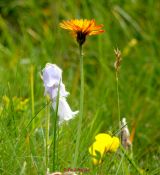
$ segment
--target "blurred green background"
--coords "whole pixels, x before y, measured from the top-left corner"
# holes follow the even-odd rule
[[[118,119],[116,86],[115,71],[113,66],[115,60],[114,49],[118,47],[121,50],[123,59],[119,77],[120,100],[121,116],[127,118],[128,124],[130,131],[135,129],[135,134],[133,142],[133,154],[136,161],[141,168],[153,173],[160,165],[159,161],[160,155],[160,75],[160,27],[159,23],[160,17],[160,1],[156,0],[129,0],[101,0],[97,1],[89,0],[64,0],[0,0],[0,96],[1,100],[0,109],[0,173],[8,175],[9,174],[21,172],[23,167],[30,166],[34,170],[31,174],[44,174],[43,164],[44,148],[43,138],[44,136],[45,110],[42,109],[46,102],[43,85],[40,75],[41,71],[47,62],[54,63],[63,68],[63,81],[67,89],[70,93],[69,102],[73,109],[79,109],[79,97],[80,79],[78,49],[77,43],[70,35],[70,34],[59,27],[59,23],[63,20],[79,18],[90,19],[95,19],[98,24],[104,24],[105,33],[97,36],[88,37],[84,47],[85,90],[84,119],[82,133],[82,138],[81,148],[82,152],[78,163],[83,166],[85,165],[85,155],[88,154],[88,147],[94,139],[95,134],[99,132],[116,131],[118,127]],[[69,166],[72,159],[73,149],[68,156],[65,150],[73,146],[76,138],[75,133],[77,129],[77,117],[67,125],[63,126],[61,137],[62,142],[59,148],[61,152],[61,167],[65,168]],[[31,137],[36,138],[28,144],[26,130],[27,123],[32,119],[33,111],[31,101],[31,80],[32,72],[34,77],[34,114],[38,114],[35,119],[35,126],[27,131]],[[31,151],[34,158],[28,156]],[[25,170],[26,174],[30,174],[30,170]],[[14,134],[16,129],[18,136]]]

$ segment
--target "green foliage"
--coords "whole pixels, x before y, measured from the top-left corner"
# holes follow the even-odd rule
[[[159,41],[160,35],[159,19],[160,3],[159,1],[144,0],[140,1],[136,0],[128,1],[122,0],[78,1],[68,0],[64,1],[42,0],[38,1],[34,0],[0,0],[0,78],[1,82],[0,91],[0,174],[6,175],[15,174],[27,175],[42,174],[46,174],[46,146],[52,148],[53,130],[53,110],[47,106],[45,97],[43,97],[44,89],[40,75],[42,69],[47,62],[55,63],[63,69],[63,80],[70,95],[69,100],[73,109],[79,109],[80,78],[78,48],[76,43],[67,32],[60,29],[59,22],[65,19],[84,18],[91,19],[95,19],[98,24],[104,24],[105,33],[92,37],[88,37],[84,47],[84,66],[85,82],[84,115],[82,126],[82,132],[78,162],[79,167],[72,168],[90,168],[89,174],[138,174],[125,157],[121,163],[120,153],[114,156],[108,155],[101,166],[93,167],[88,150],[93,141],[96,134],[100,132],[116,131],[118,128],[118,117],[115,72],[113,65],[115,60],[114,49],[118,47],[122,52],[123,59],[119,79],[119,86],[121,117],[126,116],[130,130],[134,129],[136,130],[133,142],[133,158],[135,162],[143,172],[147,171],[150,174],[156,174],[160,173],[159,165],[160,145],[159,119],[160,113],[160,93],[159,89],[160,85],[160,64],[159,60],[160,52],[160,45]],[[68,123],[63,124],[59,130],[58,157],[58,166],[61,171],[72,166],[73,161],[76,139],[78,116]],[[48,114],[50,117],[50,138],[46,144],[46,122]],[[31,67],[34,67],[33,75],[34,77],[34,87],[31,87]],[[52,168],[52,150],[51,148],[48,167]],[[31,89],[34,88],[34,104],[31,95]],[[33,103],[34,105],[34,118],[33,115]]]

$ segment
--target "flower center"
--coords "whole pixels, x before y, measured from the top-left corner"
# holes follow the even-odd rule
[[[85,42],[86,36],[86,34],[81,31],[78,31],[77,34],[77,42],[81,45]]]

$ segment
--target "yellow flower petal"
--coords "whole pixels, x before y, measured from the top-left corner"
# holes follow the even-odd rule
[[[101,157],[102,155],[103,157],[103,155],[105,151],[105,144],[102,142],[95,141],[89,148],[89,151],[91,155],[95,156],[98,154],[95,152],[99,152]]]
[[[101,160],[105,152],[105,144],[101,143],[102,142],[95,141],[89,148],[89,153],[93,156],[92,160],[94,165],[95,164],[96,165],[101,163]]]
[[[96,140],[104,144],[105,146],[105,150],[106,152],[109,151],[109,150],[111,146],[112,140],[112,138],[109,134],[101,133],[99,134],[95,137]]]
[[[120,142],[119,138],[115,137],[113,137],[112,140],[112,142],[109,150],[112,152],[116,152],[120,144]]]
[[[102,141],[103,140],[107,142],[109,142],[107,141],[111,139],[111,136],[109,134],[101,133],[97,135],[96,135],[95,139],[98,141]]]

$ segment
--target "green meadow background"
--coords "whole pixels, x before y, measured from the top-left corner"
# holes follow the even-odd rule
[[[119,174],[129,175],[134,174],[138,174],[133,166],[120,151],[115,154],[107,153],[103,165],[93,166],[91,158],[88,152],[88,147],[93,143],[95,135],[100,132],[113,133],[118,130],[118,116],[115,71],[113,66],[115,60],[114,49],[118,47],[121,50],[123,59],[119,76],[119,88],[121,117],[126,117],[130,131],[135,131],[133,142],[133,149],[132,158],[143,174],[160,174],[160,70],[160,1],[156,0],[101,0],[97,1],[89,0],[77,1],[69,0],[0,0],[0,174],[5,175],[45,175],[48,167],[52,172],[53,138],[53,119],[55,114],[50,105],[46,105],[47,100],[44,96],[44,90],[43,83],[40,77],[41,72],[47,62],[56,64],[63,69],[63,81],[70,94],[68,101],[71,106],[72,110],[79,110],[80,84],[80,65],[78,45],[68,32],[59,27],[59,23],[63,20],[79,18],[90,19],[95,19],[98,24],[104,24],[105,33],[96,36],[88,37],[83,50],[84,56],[85,90],[84,107],[84,111],[81,140],[77,167],[72,167],[74,156],[77,135],[78,117],[62,125],[59,129],[58,150],[58,155],[56,169],[62,171],[66,168],[89,168],[90,172],[85,172],[82,174],[96,175]],[[47,122],[50,115],[50,126],[49,137],[47,141],[48,146],[46,150]]]

